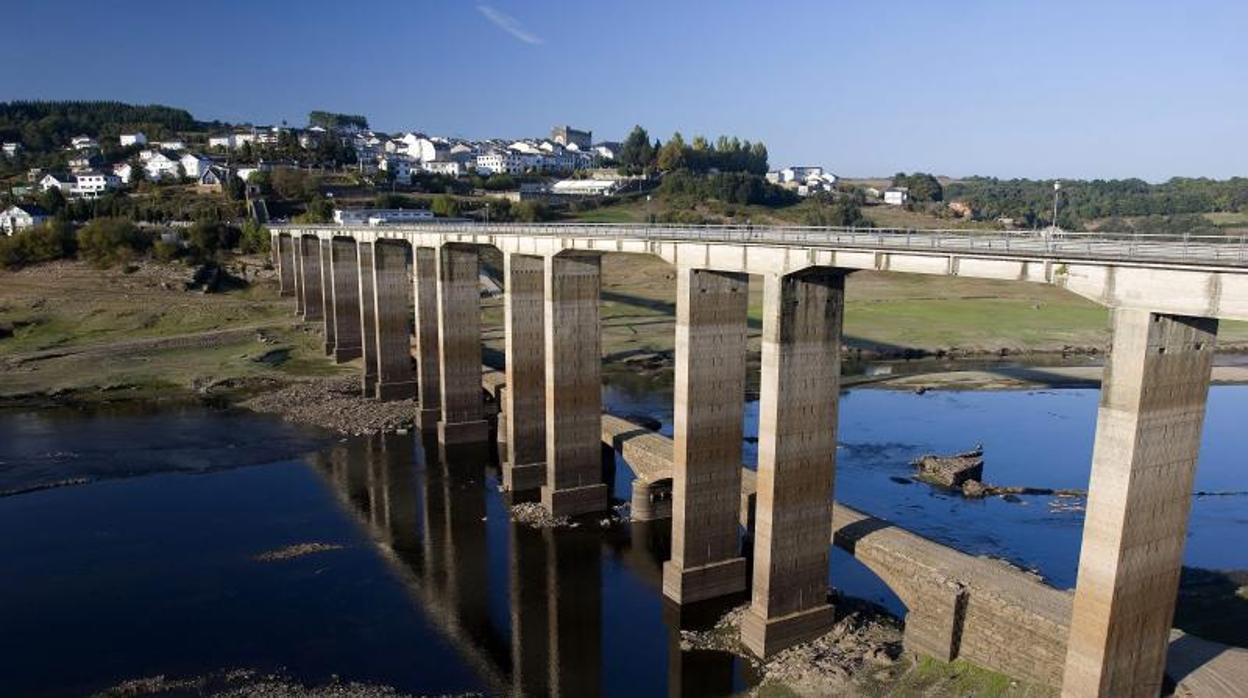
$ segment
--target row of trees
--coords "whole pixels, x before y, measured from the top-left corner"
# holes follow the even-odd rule
[[[1062,226],[1082,226],[1094,220],[1116,217],[1171,216],[1217,212],[1248,212],[1248,178],[1238,177],[1225,180],[1198,178],[1176,178],[1155,185],[1138,179],[1112,180],[1064,180],[1060,191]],[[1053,180],[1003,179],[983,177],[973,177],[951,183],[946,187],[945,198],[949,200],[963,200],[970,204],[978,217],[989,219],[1001,217],[1015,218],[1031,225],[1045,225],[1051,222],[1054,186]]]
[[[61,149],[75,136],[84,134],[99,139],[103,138],[115,140],[121,132],[141,130],[150,137],[157,138],[183,131],[195,130],[204,127],[185,110],[159,105],[133,105],[115,101],[14,101],[0,103],[0,140],[21,143],[28,150],[39,152]]]
[[[197,221],[185,230],[184,244],[165,241],[158,230],[140,227],[125,218],[106,217],[92,220],[76,232],[72,224],[59,217],[45,224],[0,238],[0,267],[13,268],[66,258],[76,257],[100,266],[110,266],[135,260],[150,254],[163,261],[184,257],[196,263],[217,261],[221,252],[235,249],[244,253],[265,253],[269,251],[270,237],[268,230],[253,221],[246,221],[241,228],[218,221]]]
[[[692,142],[687,144],[678,131],[665,145],[656,138],[652,143],[647,130],[638,125],[634,127],[622,145],[616,162],[626,174],[638,174],[656,171],[669,172],[683,169],[700,173],[713,171],[726,172],[740,172],[762,175],[768,171],[768,152],[765,144],[721,135],[713,144],[702,136],[695,136]]]
[[[691,207],[702,201],[715,200],[730,204],[746,205],[783,206],[797,203],[798,198],[795,192],[771,184],[757,174],[742,172],[722,172],[711,174],[699,174],[686,169],[681,169],[667,174],[656,191],[670,204],[677,207]]]

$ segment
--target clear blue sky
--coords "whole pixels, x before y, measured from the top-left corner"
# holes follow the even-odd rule
[[[103,98],[185,107],[198,118],[303,124],[311,108],[365,114],[380,131],[409,129],[466,137],[542,135],[558,122],[593,129],[597,140],[619,140],[635,122],[659,136],[727,133],[767,142],[774,164],[821,164],[842,175],[867,176],[917,170],[953,175],[1107,177],[1248,176],[1248,1],[1021,2],[1016,0],[853,2],[740,2],[491,0],[487,3],[403,0],[388,2],[205,2],[63,0],[8,3],[2,13],[5,38],[0,44],[0,99]]]

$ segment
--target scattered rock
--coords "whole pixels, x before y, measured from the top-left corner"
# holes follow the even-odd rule
[[[959,488],[969,479],[982,480],[984,462],[982,445],[977,445],[974,450],[949,456],[940,456],[932,454],[926,454],[913,461],[912,465],[918,468],[921,479],[946,487]]]
[[[345,546],[338,544],[330,544],[318,542],[312,542],[292,545],[262,553],[253,558],[258,562],[272,562],[293,559],[317,553],[341,549]]]
[[[983,483],[975,479],[967,479],[962,485],[962,489],[963,495],[969,498],[980,498],[984,497],[986,493],[986,489]]]
[[[549,528],[572,527],[572,521],[567,517],[553,517],[540,503],[528,502],[511,506],[511,517],[513,521],[535,528]]]

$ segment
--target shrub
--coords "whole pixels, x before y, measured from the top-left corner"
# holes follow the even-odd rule
[[[0,267],[13,268],[73,256],[76,245],[72,227],[68,222],[61,220],[54,221],[19,232],[7,237],[0,237]]]
[[[239,250],[245,254],[262,253],[269,253],[271,245],[271,235],[268,229],[253,220],[248,219],[243,225],[239,242]]]
[[[131,260],[150,248],[152,243],[152,237],[138,228],[130,221],[117,218],[100,218],[92,221],[82,228],[78,236],[78,250],[81,257],[96,264],[111,265]]]

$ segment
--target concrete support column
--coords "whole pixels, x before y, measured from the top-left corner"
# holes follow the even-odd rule
[[[376,349],[377,369],[376,397],[383,400],[409,399],[416,397],[416,384],[412,369],[410,337],[408,315],[409,284],[408,280],[407,243],[398,241],[379,241],[373,244],[373,267],[372,272],[374,287],[373,302],[376,321],[374,345]]]
[[[488,438],[488,424],[483,417],[481,374],[479,263],[477,249],[473,246],[446,244],[440,248],[437,259],[437,296],[439,355],[441,371],[441,419],[438,423],[438,438],[441,445],[451,445],[484,443]]]
[[[416,382],[420,402],[416,423],[419,429],[426,432],[434,430],[441,415],[441,399],[438,322],[437,277],[437,249],[417,246],[413,251],[414,328],[417,361]]]
[[[674,432],[673,448],[672,553],[663,568],[663,593],[677,603],[689,603],[745,591],[747,570],[745,559],[740,555],[739,523],[748,305],[748,274],[682,268],[677,271],[677,312],[675,342]]]
[[[326,356],[333,356],[336,345],[333,292],[332,241],[322,239],[320,244],[322,302],[325,349]]]
[[[543,258],[507,253],[504,266],[505,308],[506,394],[501,421],[504,426],[507,454],[503,467],[504,488],[514,491],[538,490],[544,480],[546,455],[544,329],[544,262]]]
[[[359,358],[362,354],[358,271],[359,267],[355,241],[350,238],[333,238],[331,245],[331,257],[335,330],[335,344],[334,357],[336,362],[341,363]]]
[[[763,657],[826,632],[834,623],[834,612],[826,601],[835,458],[841,336],[844,302],[844,274],[833,270],[813,269],[784,276],[766,275],[764,293],[758,479],[755,518],[752,601],[742,624],[742,641],[756,654]]]
[[[303,236],[301,242],[302,316],[305,320],[313,321],[322,319],[323,299],[321,285],[322,274],[321,270],[320,241],[317,237]]]
[[[296,304],[295,311],[296,316],[302,316],[304,309],[303,277],[302,252],[302,235],[292,237],[291,256],[291,262],[293,273],[294,287],[294,295]]]
[[[357,247],[361,332],[361,350],[363,369],[361,385],[362,395],[367,398],[376,397],[376,387],[378,367],[378,359],[376,325],[376,306],[374,296],[374,242],[358,242]]]
[[[601,362],[599,312],[600,282],[600,258],[595,255],[565,253],[544,258],[544,286],[546,481],[540,492],[543,505],[553,516],[569,516],[606,510],[608,506],[608,486],[602,482],[601,459]]]
[[[279,295],[283,297],[293,296],[295,292],[294,263],[294,249],[293,240],[290,234],[283,233],[276,236],[276,254],[279,283]]]
[[[1063,684],[1063,696],[1155,696],[1160,692],[1176,597],[1217,331],[1217,319],[1162,315],[1138,310],[1114,309],[1112,346],[1103,379],[1078,575]]]

